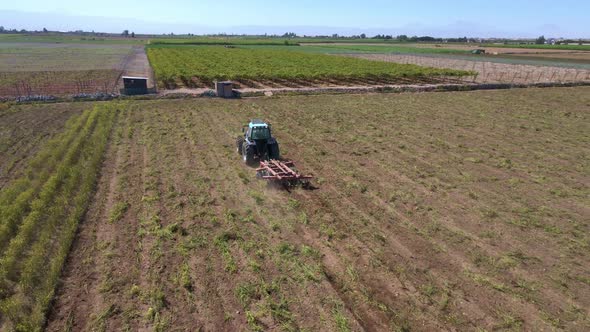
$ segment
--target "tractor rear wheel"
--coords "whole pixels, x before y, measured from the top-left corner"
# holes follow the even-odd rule
[[[254,161],[254,147],[249,145],[245,145],[243,152],[243,159],[244,163],[248,165],[252,165]]]
[[[274,143],[276,144],[271,144],[268,146],[268,150],[269,158],[272,160],[279,160],[280,158],[280,154],[279,147],[278,143]]]
[[[241,155],[242,154],[242,150],[244,141],[244,138],[240,136],[239,135],[236,139],[236,149],[237,153]]]

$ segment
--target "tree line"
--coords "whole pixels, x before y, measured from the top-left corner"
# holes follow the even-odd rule
[[[247,37],[270,38],[281,38],[294,39],[298,38],[321,39],[362,39],[385,40],[394,40],[400,42],[435,42],[466,43],[474,43],[485,42],[487,39],[462,37],[454,38],[438,38],[430,36],[410,36],[402,34],[398,35],[379,34],[372,36],[368,36],[364,33],[357,35],[350,35],[346,36],[335,33],[330,35],[299,35],[294,32],[287,32],[281,35],[277,34],[263,34],[257,35],[235,34],[214,34],[202,35],[205,37]],[[117,34],[111,33],[91,32],[80,30],[64,32],[58,31],[51,31],[45,28],[41,30],[11,29],[0,25],[0,34],[50,33],[59,34],[69,34],[87,36],[116,36]],[[547,39],[544,35],[535,39],[523,40],[518,40],[498,38],[488,39],[488,41],[525,44],[529,43],[540,44],[553,43],[558,44],[572,44],[576,43],[581,44],[590,42],[589,40],[577,39]],[[126,29],[119,35],[128,38],[135,38],[136,34]],[[141,35],[144,37],[153,37],[169,35],[170,36],[175,36],[174,32],[169,34],[161,34]],[[188,32],[187,34],[180,34],[177,36],[187,36],[192,37],[199,36]]]

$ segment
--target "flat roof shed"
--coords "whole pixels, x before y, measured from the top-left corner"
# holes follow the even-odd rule
[[[148,79],[147,77],[122,76],[123,81],[124,85],[124,93],[127,95],[135,95],[148,94],[148,89],[147,85]]]

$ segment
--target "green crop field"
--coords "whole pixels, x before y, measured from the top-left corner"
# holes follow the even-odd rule
[[[419,54],[466,54],[470,51],[442,48],[425,48],[415,47],[408,45],[399,44],[397,45],[322,45],[314,46],[316,45],[307,46],[312,50],[317,47],[321,52],[332,53],[396,53]]]
[[[308,80],[327,79],[343,81],[358,78],[381,78],[385,79],[408,78],[418,78],[444,76],[461,76],[470,75],[469,72],[455,70],[428,68],[411,65],[396,64],[367,60],[273,49],[257,49],[229,48],[210,46],[199,47],[149,47],[147,51],[148,57],[156,75],[159,85],[172,88],[181,82],[186,86],[211,85],[213,80],[286,80],[299,79]]]
[[[298,42],[290,39],[268,38],[247,38],[225,37],[227,38],[219,37],[199,37],[197,38],[156,38],[150,40],[149,44],[154,45],[298,45]]]
[[[348,43],[394,44],[397,44],[401,42],[391,39],[378,39],[344,38],[310,38],[302,37],[292,38],[270,37],[237,36],[217,37],[212,37],[199,36],[195,37],[172,37],[174,38],[164,37],[154,38],[150,39],[150,44],[160,44],[213,45],[283,45],[287,44],[292,45],[296,45],[302,43],[314,44],[315,43]]]
[[[391,44],[387,45],[383,44],[351,44],[347,45],[311,44],[307,43],[296,47],[281,45],[236,45],[240,48],[270,50],[268,49],[283,50],[288,50],[308,53],[341,54],[373,53],[384,54],[396,53],[401,54],[437,54],[462,55],[469,54],[469,51],[464,50],[437,48],[432,48],[418,47],[400,44],[396,45]]]
[[[29,165],[22,176],[16,178],[0,192],[0,215],[2,216],[0,226],[0,312],[4,319],[15,322],[14,331],[37,331],[45,320],[45,315],[48,308],[79,223],[93,197],[94,189],[117,110],[111,106],[98,106],[68,120],[63,132],[47,142],[29,162]]]

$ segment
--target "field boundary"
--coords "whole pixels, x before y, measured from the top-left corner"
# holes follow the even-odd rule
[[[267,97],[278,95],[308,95],[331,94],[353,94],[376,93],[412,93],[435,92],[470,91],[481,90],[498,90],[532,88],[571,87],[590,86],[590,80],[581,82],[549,82],[524,84],[520,83],[482,83],[448,84],[408,85],[350,86],[312,88],[308,87],[296,88],[234,89],[238,98]],[[100,95],[83,98],[71,96],[67,97],[47,96],[0,98],[0,102],[16,102],[20,104],[43,103],[74,102],[105,101],[117,99],[122,100],[146,100],[169,99],[206,98],[214,98],[214,91],[210,89],[179,89],[177,90],[164,90],[154,94],[135,96],[113,95]]]
[[[395,93],[442,92],[463,91],[486,90],[500,90],[518,88],[535,88],[558,87],[590,86],[590,81],[589,82],[547,83],[516,84],[506,83],[488,83],[450,84],[409,85],[393,85],[373,86],[351,87],[336,87],[314,88],[282,88],[266,89],[263,91],[249,89],[237,90],[240,94],[240,97],[250,97],[265,96],[269,94],[276,95],[295,94],[299,95],[312,94],[335,94],[348,93],[352,94],[359,93]]]

